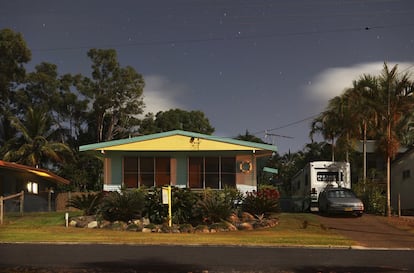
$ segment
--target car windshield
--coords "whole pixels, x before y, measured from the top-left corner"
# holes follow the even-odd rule
[[[342,198],[355,197],[355,196],[352,192],[344,190],[337,190],[333,191],[329,191],[328,193],[328,197],[331,198]]]

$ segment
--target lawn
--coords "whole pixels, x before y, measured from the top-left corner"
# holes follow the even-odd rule
[[[142,244],[191,245],[209,245],[284,246],[350,246],[353,242],[329,230],[324,229],[313,214],[291,214],[285,213],[279,214],[279,224],[273,228],[250,231],[242,231],[207,233],[148,233],[125,231],[116,231],[112,230],[65,227],[64,213],[55,212],[51,213],[27,213],[23,216],[17,215],[6,215],[4,223],[0,228],[0,243],[22,242],[33,243],[43,242],[62,243],[67,243]]]

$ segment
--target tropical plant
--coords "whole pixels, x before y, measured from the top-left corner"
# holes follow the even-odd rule
[[[242,207],[243,211],[247,212],[253,215],[257,215],[258,216],[263,214],[266,215],[270,214],[274,212],[278,212],[280,210],[279,205],[279,200],[280,196],[279,191],[274,188],[270,187],[265,187],[256,191],[248,192],[244,199]]]
[[[236,139],[240,140],[253,142],[260,143],[265,143],[261,138],[257,137],[254,135],[250,134],[250,133],[247,129],[244,135],[240,134],[234,139]]]
[[[384,194],[385,190],[386,190],[383,184],[382,185],[370,179],[362,180],[357,183],[353,185],[353,189],[359,198],[363,201],[364,205],[364,210],[368,213],[384,215],[386,212],[386,197]]]
[[[194,217],[194,213],[193,211],[195,206],[200,199],[200,195],[193,191],[187,188],[184,189],[180,188],[173,188],[172,193],[172,214],[173,218],[172,219],[173,223],[178,224],[183,224],[192,222]]]
[[[202,198],[198,202],[196,206],[195,213],[203,223],[210,224],[222,221],[228,219],[231,214],[235,212],[235,206],[236,206],[234,198],[223,191],[211,190],[204,190]]]
[[[387,213],[389,216],[391,211],[390,204],[390,166],[391,160],[397,153],[400,147],[404,142],[409,144],[412,134],[412,126],[414,118],[414,83],[409,77],[408,73],[401,74],[397,72],[397,65],[390,70],[385,62],[380,76],[364,75],[357,80],[353,82],[353,87],[345,91],[343,95],[337,97],[331,100],[327,108],[312,124],[311,136],[317,132],[321,132],[325,139],[330,139],[332,144],[335,145],[335,139],[340,143],[344,143],[347,152],[351,146],[353,140],[362,139],[366,140],[367,136],[376,140],[378,148],[387,160]]]
[[[16,117],[12,117],[11,121],[11,125],[15,128],[18,133],[13,139],[13,142],[10,146],[10,150],[4,154],[4,160],[16,162],[32,166],[45,166],[49,163],[62,163],[67,161],[73,159],[72,151],[68,145],[64,143],[52,141],[49,141],[50,136],[54,133],[50,118],[42,109],[34,109],[30,107],[27,110],[25,117],[22,121]]]
[[[355,115],[359,112],[354,112],[352,108],[352,101],[350,96],[340,95],[342,96],[337,96],[330,100],[328,104],[327,109],[314,119],[311,126],[310,136],[312,140],[315,133],[321,133],[324,138],[330,141],[332,151],[331,153],[332,161],[335,161],[335,151],[337,147],[345,152],[345,161],[349,161],[349,151],[353,146],[353,140],[358,130],[358,123],[355,122]]]
[[[103,178],[101,174],[103,167],[103,159],[101,153],[96,153],[93,151],[87,151],[85,152],[74,152],[75,161],[64,164],[58,172],[58,176],[59,175],[66,178],[72,182],[68,185],[60,186],[65,190],[80,192],[93,191],[98,191],[102,190],[103,184]]]
[[[397,72],[397,64],[391,70],[385,63],[382,72],[380,76],[365,75],[358,80],[357,87],[366,100],[367,106],[374,110],[374,114],[370,119],[375,122],[377,146],[387,160],[387,215],[391,216],[390,195],[390,168],[391,160],[397,153],[405,137],[412,129],[411,125],[414,119],[414,99],[413,95],[414,89],[414,83],[410,79],[408,73],[401,74]]]
[[[102,199],[102,203],[99,212],[103,219],[113,222],[116,221],[121,221],[128,222],[132,220],[141,218],[144,210],[145,203],[144,198],[144,194],[140,191],[132,190],[134,191],[111,192]]]
[[[147,217],[151,223],[160,224],[165,223],[168,218],[168,207],[165,205],[163,205],[162,198],[162,188],[153,187],[148,189],[144,188],[138,189],[143,193],[145,197],[145,201],[143,215]]]
[[[66,206],[68,207],[72,207],[78,209],[82,211],[84,215],[95,215],[97,212],[101,201],[103,196],[102,192],[98,193],[87,193],[78,195],[73,197],[69,199]]]

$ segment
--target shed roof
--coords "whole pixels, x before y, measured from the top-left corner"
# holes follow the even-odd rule
[[[32,167],[11,162],[8,162],[0,160],[0,168],[12,170],[22,172],[30,173],[48,180],[61,183],[64,184],[70,184],[70,181],[55,174],[47,170]]]
[[[91,144],[80,146],[79,150],[82,151],[94,150],[107,151],[196,151],[273,151],[277,151],[277,147],[275,145],[263,144],[259,143],[214,136],[179,130],[170,131],[124,139]]]

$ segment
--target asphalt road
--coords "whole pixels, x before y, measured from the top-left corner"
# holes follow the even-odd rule
[[[234,273],[243,272],[317,273],[364,273],[405,272],[414,272],[414,250],[371,250],[349,249],[297,248],[241,247],[195,246],[153,246],[88,244],[84,245],[75,244],[71,245],[39,244],[0,244],[0,272],[24,272],[28,273],[37,272],[47,273],[52,272],[64,273],[69,272],[171,272],[195,273],[228,272]]]

